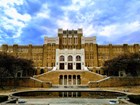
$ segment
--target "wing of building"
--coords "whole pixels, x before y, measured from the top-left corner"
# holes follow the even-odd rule
[[[49,81],[53,84],[58,85],[76,85],[80,84],[82,85],[86,84],[90,81],[96,81],[104,78],[105,77],[101,75],[104,74],[104,71],[100,69],[105,61],[113,58],[121,54],[126,53],[132,53],[139,52],[140,47],[139,44],[130,45],[126,44],[120,45],[111,45],[113,44],[105,45],[98,45],[96,42],[96,36],[88,37],[84,37],[82,30],[83,29],[72,30],[68,30],[58,29],[58,36],[53,38],[52,36],[51,38],[46,36],[44,39],[44,44],[42,45],[30,45],[32,44],[26,45],[19,45],[15,44],[11,46],[12,45],[3,44],[0,49],[0,51],[8,53],[17,57],[34,60],[33,61],[35,66],[37,70],[36,73],[37,76],[35,76],[36,78],[41,80],[44,81]]]

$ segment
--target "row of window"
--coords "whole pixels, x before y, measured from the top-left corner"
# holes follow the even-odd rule
[[[65,58],[62,54],[59,58],[59,61],[65,61]],[[73,58],[70,54],[68,57],[68,61],[73,61]],[[76,57],[76,61],[81,61],[81,57],[79,55],[77,56]]]
[[[71,44],[72,44],[72,39],[74,42],[74,44],[78,44],[78,38],[70,38],[66,39],[68,38],[63,38],[63,44],[68,44],[66,43]]]
[[[73,31],[63,31],[63,34],[77,34],[77,31],[71,30]]]

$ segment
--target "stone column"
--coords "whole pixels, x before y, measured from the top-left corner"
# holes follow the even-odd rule
[[[64,97],[64,92],[62,92],[62,97]]]
[[[67,74],[67,87],[69,84],[68,80],[69,82],[68,78],[69,80],[68,76],[69,77]]]
[[[73,91],[71,94],[71,97],[73,97]]]
[[[77,74],[76,76],[76,86],[77,84]]]
[[[67,56],[67,52],[68,52],[66,48],[64,54],[65,58],[65,62],[64,65],[65,69],[63,70],[68,70],[68,63]]]
[[[62,77],[62,85],[64,85],[64,74]]]
[[[76,70],[76,59],[75,61],[76,55],[76,51],[77,50],[73,49],[73,64],[72,62],[73,66],[73,70]]]
[[[71,85],[73,85],[73,74],[71,77],[71,82],[72,80]]]
[[[76,96],[77,98],[77,93],[79,92],[76,92]]]

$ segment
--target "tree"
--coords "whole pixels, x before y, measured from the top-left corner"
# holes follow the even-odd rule
[[[9,79],[7,78],[12,78],[16,81],[18,78],[25,77],[29,77],[34,75],[34,72],[35,70],[33,66],[33,62],[30,60],[20,58],[16,57],[13,56],[6,53],[0,53],[0,78],[1,86],[3,86],[3,82],[7,81]]]
[[[132,53],[130,54],[124,54],[119,56],[107,61],[106,60],[103,67],[103,71],[104,70],[106,75],[113,76],[117,76],[119,75],[119,71],[123,71],[125,72],[127,76],[138,76],[140,73],[140,53]]]

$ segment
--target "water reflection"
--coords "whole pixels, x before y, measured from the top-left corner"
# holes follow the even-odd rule
[[[81,97],[81,92],[59,92],[59,97]]]
[[[103,98],[116,98],[120,96],[125,96],[125,95],[124,93],[105,91],[25,91],[23,92],[18,92],[13,94],[13,96],[28,97],[37,97],[52,98],[57,98],[61,97],[60,98],[62,97],[69,98],[69,97],[74,98],[72,97],[77,98],[75,97],[80,98],[100,98],[98,99]]]
[[[118,101],[117,97],[124,96],[126,95],[123,93],[116,92],[110,91],[90,91],[68,90],[70,91],[66,90],[52,91],[51,90],[45,91],[41,90],[43,91],[27,91],[14,93],[13,96],[18,96],[19,98],[20,96],[19,101],[23,101],[27,102],[24,104],[47,104],[51,105],[53,104],[60,105],[65,104],[65,105],[69,104],[74,105],[72,104],[77,105],[81,104],[83,105],[87,105],[91,104],[89,105],[102,104],[109,104],[110,100],[117,101]]]

